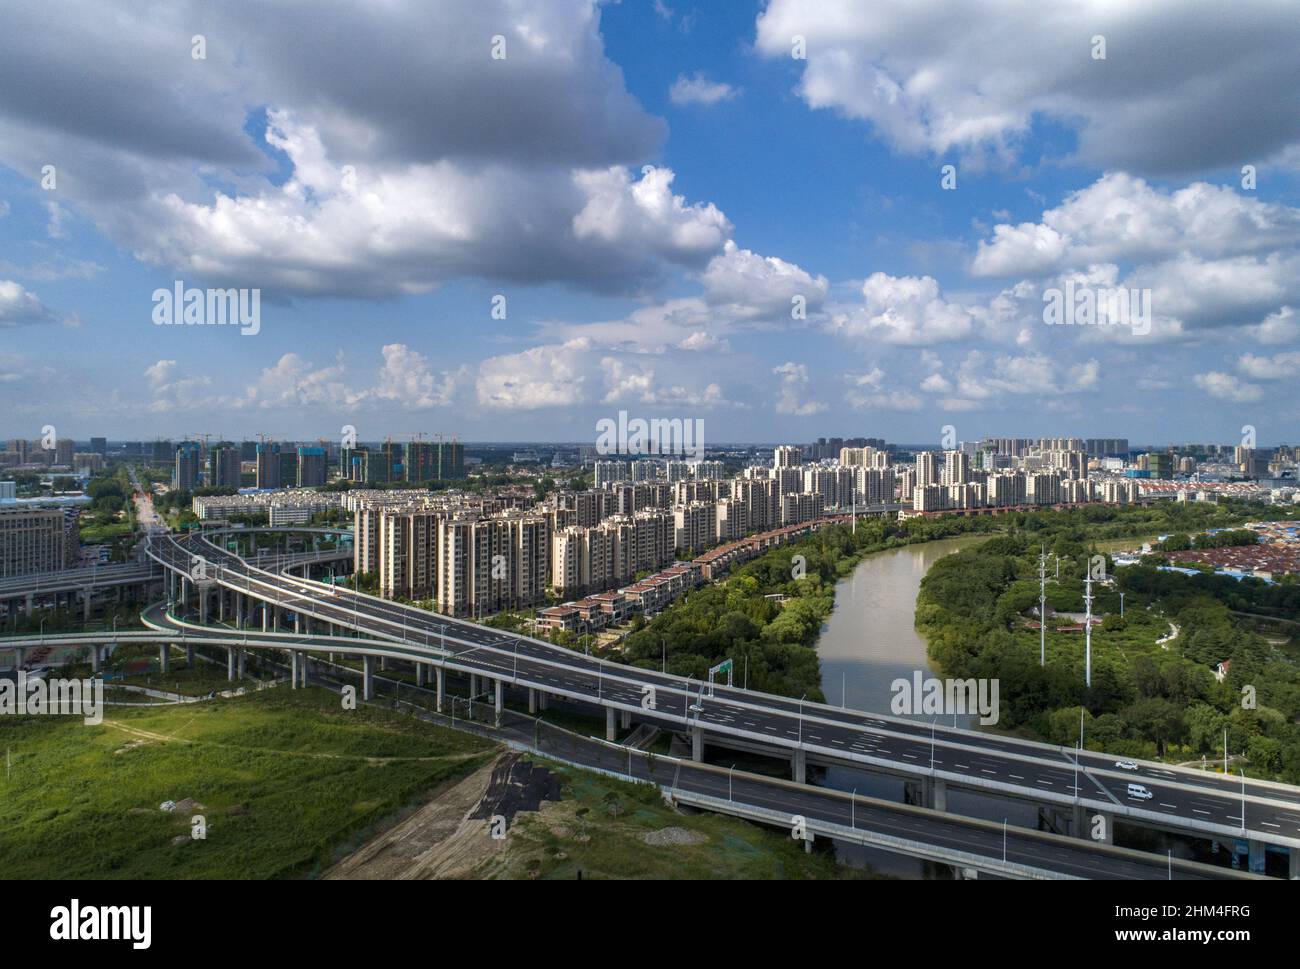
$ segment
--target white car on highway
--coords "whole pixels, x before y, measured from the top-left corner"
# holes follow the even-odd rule
[[[1133,771],[1139,769],[1139,765],[1133,761],[1125,760],[1121,760],[1116,762],[1115,763],[1115,767],[1120,769]]]

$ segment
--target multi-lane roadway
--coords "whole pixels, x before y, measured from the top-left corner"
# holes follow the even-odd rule
[[[1212,837],[1245,839],[1300,848],[1300,788],[1142,762],[1134,770],[1117,766],[1121,758],[953,728],[939,723],[888,717],[718,685],[713,686],[655,671],[606,662],[541,641],[257,567],[194,533],[186,537],[154,536],[148,553],[168,568],[187,576],[198,560],[219,585],[290,611],[367,635],[427,648],[431,656],[450,655],[458,667],[567,698],[592,703],[690,734],[697,732],[711,744],[757,745],[816,762],[850,765],[890,772],[909,778],[989,791]],[[1131,783],[1151,791],[1149,800],[1129,796]]]

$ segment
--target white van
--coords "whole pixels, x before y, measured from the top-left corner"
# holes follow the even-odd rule
[[[1127,785],[1127,795],[1131,798],[1136,798],[1144,800],[1150,799],[1154,796],[1152,792],[1143,785],[1131,783]]]

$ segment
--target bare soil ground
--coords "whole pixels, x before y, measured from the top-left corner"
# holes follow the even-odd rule
[[[542,800],[558,798],[558,787],[549,772],[520,761],[518,754],[506,752],[467,777],[435,791],[430,801],[405,819],[380,834],[327,870],[324,879],[365,879],[404,880],[478,877],[484,867],[492,867],[509,845],[510,825],[516,811],[536,811]],[[493,837],[494,826],[505,837]]]

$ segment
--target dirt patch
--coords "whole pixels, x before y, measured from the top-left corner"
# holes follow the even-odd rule
[[[378,879],[401,880],[466,878],[479,876],[484,866],[499,859],[509,843],[509,829],[517,811],[536,811],[546,801],[558,801],[560,794],[559,780],[549,770],[521,761],[517,753],[504,753],[467,777],[438,790],[427,804],[325,871],[324,879]]]
[[[644,834],[641,839],[645,844],[653,846],[688,845],[695,845],[707,842],[709,838],[705,834],[678,827],[669,827]]]
[[[324,872],[324,879],[369,879],[402,880],[464,877],[487,856],[501,850],[507,842],[490,839],[485,822],[469,818],[489,788],[496,764],[493,760],[465,778],[439,788],[430,801],[407,818],[377,836]]]

